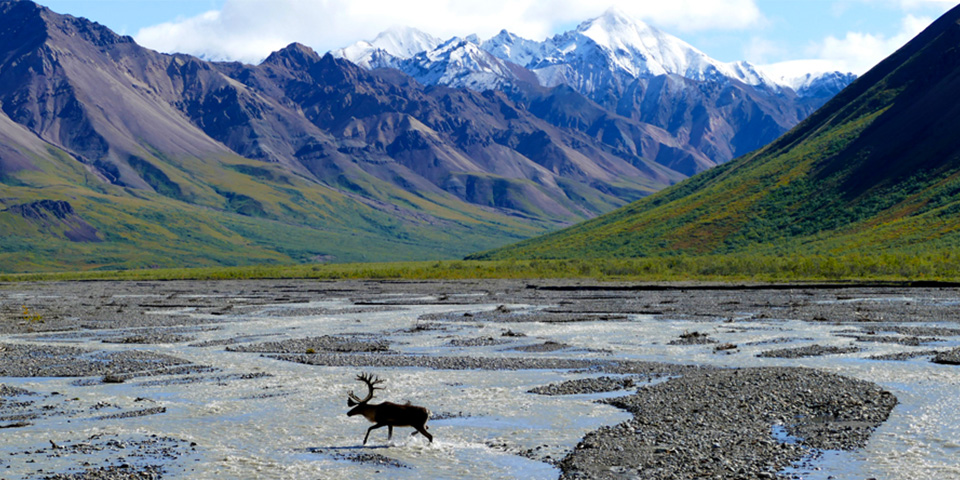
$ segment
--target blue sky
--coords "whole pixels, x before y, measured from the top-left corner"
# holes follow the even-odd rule
[[[296,40],[322,53],[364,39],[369,40],[391,25],[409,25],[443,38],[474,33],[487,38],[503,28],[536,40],[569,29],[615,5],[628,13],[682,39],[720,61],[747,60],[787,76],[804,71],[846,70],[860,74],[907,41],[956,2],[940,0],[669,0],[609,0],[608,4],[589,0],[115,0],[39,0],[56,12],[86,17],[135,38],[145,46],[165,52],[179,51],[215,59],[254,62]]]

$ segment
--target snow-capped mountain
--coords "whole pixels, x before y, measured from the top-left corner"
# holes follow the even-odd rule
[[[776,86],[775,82],[747,62],[725,63],[715,60],[678,38],[665,33],[638,20],[629,17],[617,9],[610,9],[601,16],[582,23],[574,30],[560,34],[544,42],[541,51],[525,65],[536,73],[545,86],[568,84],[589,95],[597,90],[610,88],[609,82],[614,81],[625,84],[636,78],[672,74],[699,81],[729,78],[751,85]]]
[[[414,28],[395,26],[381,33],[373,41],[359,41],[349,46],[329,52],[336,58],[343,58],[367,69],[387,67],[395,67],[399,60],[410,58],[419,53],[432,50],[442,43],[440,39]]]
[[[484,42],[475,35],[453,38],[445,42],[413,29],[390,29],[371,42],[361,42],[332,53],[369,69],[387,67],[398,69],[425,85],[440,85],[477,91],[500,90],[538,116],[597,135],[611,134],[564,106],[544,101],[538,89],[564,87],[573,91],[557,95],[578,106],[589,99],[606,112],[659,129],[656,136],[660,145],[676,143],[696,151],[661,149],[656,162],[688,175],[759,148],[793,127],[847,85],[854,76],[836,72],[795,81],[779,80],[748,62],[720,62],[678,38],[628,16],[618,9],[610,9],[600,16],[581,23],[576,28],[540,42],[526,39],[504,30]],[[574,99],[574,93],[586,98]]]
[[[802,76],[788,79],[781,79],[781,83],[788,85],[796,91],[799,96],[804,97],[816,97],[831,96],[858,78],[853,73],[843,73],[835,71],[833,72],[809,73]]]
[[[421,52],[410,58],[398,61],[394,67],[403,71],[425,85],[444,85],[456,88],[467,88],[478,91],[504,88],[519,80],[530,83],[538,80],[528,71],[511,62],[505,61],[484,50],[478,45],[479,41],[474,36],[465,38],[455,37],[428,51]]]
[[[523,66],[529,66],[542,58],[544,49],[544,43],[526,39],[518,36],[505,30],[501,30],[499,34],[485,41],[480,44],[481,48],[498,58]]]
[[[618,94],[636,79],[670,74],[697,81],[718,81],[733,80],[777,93],[785,86],[799,92],[823,76],[833,78],[821,86],[836,93],[852,75],[835,72],[809,75],[802,79],[775,78],[747,61],[720,62],[678,38],[612,8],[600,16],[583,22],[576,28],[540,42],[523,38],[505,30],[483,42],[475,34],[464,38],[457,37],[444,41],[413,28],[394,27],[381,33],[372,41],[361,41],[330,53],[369,69],[387,67],[400,69],[426,84],[436,84],[480,90],[512,84],[524,77],[512,64],[525,67],[536,75],[536,83],[549,87],[567,85],[594,99],[608,97],[611,92]],[[822,89],[810,90],[810,95],[822,95]]]

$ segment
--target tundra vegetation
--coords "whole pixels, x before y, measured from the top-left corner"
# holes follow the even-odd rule
[[[681,255],[665,257],[576,259],[475,260],[295,265],[264,265],[229,267],[92,271],[21,274],[0,274],[0,282],[85,280],[176,280],[293,279],[341,280],[346,279],[409,280],[563,278],[609,281],[685,281],[766,282],[843,281],[870,282],[960,281],[960,254],[950,250],[915,254],[903,253],[828,255],[715,255],[703,256]]]

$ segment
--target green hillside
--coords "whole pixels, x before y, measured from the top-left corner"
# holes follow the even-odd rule
[[[671,188],[606,215],[546,236],[524,241],[508,247],[471,256],[477,259],[639,257],[677,255],[755,254],[760,255],[808,254],[817,255],[944,252],[960,247],[960,103],[960,8],[954,8],[897,52],[863,76],[802,123],[769,146],[694,177]]]
[[[0,2],[0,273],[235,265],[430,260],[450,259],[534,236],[616,208],[686,176],[582,132],[551,124],[523,110],[501,93],[483,95],[466,90],[426,88],[397,73],[371,72],[294,43],[257,65],[206,61],[186,55],[157,53],[90,20],[59,14],[29,1]],[[631,141],[652,140],[650,133],[632,128]]]
[[[35,146],[15,148],[31,156],[31,168],[0,174],[0,272],[16,272],[231,265],[262,263],[343,262],[456,258],[472,250],[533,234],[547,226],[526,224],[464,204],[446,205],[425,197],[415,197],[371,178],[371,188],[379,188],[385,198],[400,199],[407,208],[382,209],[284,171],[276,166],[234,156],[211,159],[183,158],[162,162],[145,153],[144,169],[151,169],[144,177],[153,182],[154,191],[118,187],[101,181],[68,155],[52,147],[43,152]],[[55,211],[42,206],[59,205]]]

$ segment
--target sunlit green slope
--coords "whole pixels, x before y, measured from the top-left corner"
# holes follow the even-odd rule
[[[30,167],[0,174],[0,272],[18,272],[75,269],[206,266],[269,263],[370,261],[454,258],[476,249],[533,234],[544,225],[531,225],[464,204],[447,205],[424,197],[415,197],[371,179],[371,186],[382,188],[383,196],[401,198],[408,207],[385,209],[301,178],[272,165],[233,156],[202,159],[190,158],[162,161],[145,154],[157,170],[148,176],[156,191],[123,188],[100,181],[81,164],[55,147],[12,145],[8,138],[3,147],[29,158]]]

